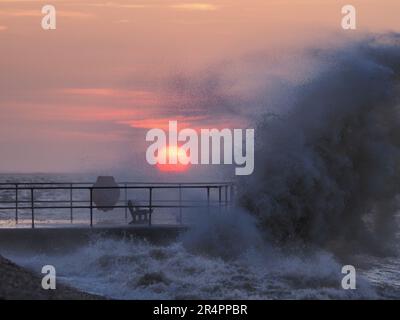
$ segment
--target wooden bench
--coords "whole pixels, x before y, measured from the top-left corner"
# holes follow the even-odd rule
[[[149,215],[154,211],[151,209],[145,209],[139,208],[137,204],[130,200],[128,202],[128,208],[132,217],[132,221],[128,223],[131,224],[145,224],[149,223]]]

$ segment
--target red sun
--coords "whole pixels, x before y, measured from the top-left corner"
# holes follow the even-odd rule
[[[181,172],[185,171],[189,168],[189,164],[181,164],[183,163],[187,163],[189,159],[188,155],[184,149],[178,146],[167,146],[159,151],[158,156],[158,160],[157,167],[160,171],[167,172]],[[171,158],[177,158],[177,164],[171,164],[170,161]],[[164,158],[164,156],[166,160],[166,164],[161,164],[160,159]]]

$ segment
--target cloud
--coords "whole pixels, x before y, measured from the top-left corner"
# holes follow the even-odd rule
[[[41,12],[41,10],[0,10],[0,16],[24,17],[35,17],[44,16]],[[74,18],[86,18],[91,17],[94,15],[91,13],[89,13],[77,11],[73,11],[57,10],[56,12],[57,16],[61,17]]]
[[[133,128],[149,129],[156,128],[167,130],[168,128],[169,121],[177,120],[180,127],[187,127],[194,128],[198,126],[198,122],[200,122],[206,118],[206,116],[180,116],[176,116],[164,117],[159,117],[145,118],[137,120],[120,121],[119,124],[126,124]]]
[[[103,3],[91,3],[86,5],[96,7],[119,8],[136,9],[141,9],[146,8],[153,7],[153,5],[145,4],[124,4],[112,2],[107,2]]]
[[[4,31],[8,29],[8,28],[9,27],[5,26],[0,25],[0,31]]]
[[[125,24],[131,22],[131,20],[127,19],[122,19],[114,21],[114,23],[123,24]]]
[[[170,5],[162,4],[130,4],[114,2],[106,2],[102,3],[92,3],[86,4],[87,6],[100,7],[111,8],[134,9],[158,8],[164,8],[177,10],[196,11],[215,11],[219,8],[216,5],[208,3],[178,3]]]
[[[37,0],[1,0],[2,4],[7,3],[21,3],[36,2],[40,2]]]
[[[46,107],[41,117],[45,117],[50,120],[67,120],[77,122],[97,122],[120,123],[127,119],[146,117],[150,115],[149,111],[145,109],[141,109],[133,108],[129,109],[123,108],[117,108],[109,106],[90,106],[86,105],[82,106],[76,106],[66,105],[54,110],[54,108]]]
[[[71,97],[76,96],[80,98],[85,97],[94,100],[102,99],[103,101],[109,98],[109,101],[114,103],[119,102],[127,102],[125,103],[147,106],[154,106],[159,104],[161,100],[165,100],[167,97],[160,97],[157,93],[149,91],[139,90],[128,90],[109,88],[67,88],[67,89],[58,90],[67,96]]]
[[[2,3],[17,3],[32,2],[40,2],[40,0],[1,0]],[[60,1],[58,0],[53,0],[53,2],[56,1]]]
[[[218,7],[215,5],[207,3],[181,3],[179,4],[175,4],[170,6],[170,8],[179,10],[198,11],[214,11],[218,10]]]

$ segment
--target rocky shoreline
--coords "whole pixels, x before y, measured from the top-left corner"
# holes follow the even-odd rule
[[[57,288],[54,290],[44,290],[41,286],[41,277],[19,266],[0,255],[0,299],[3,300],[93,300],[104,299],[103,297],[85,293],[61,283],[57,283]]]

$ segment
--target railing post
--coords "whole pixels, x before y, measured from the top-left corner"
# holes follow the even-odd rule
[[[219,201],[218,199],[219,203],[219,211],[221,211],[222,203],[222,187],[220,186],[218,186],[218,193]]]
[[[211,187],[207,186],[207,210],[209,214],[210,211],[210,188]]]
[[[128,204],[127,191],[127,184],[124,185],[125,189],[125,221],[126,223],[128,218],[127,217]]]
[[[18,184],[16,184],[15,187],[15,221],[17,225],[18,223]]]
[[[225,207],[226,209],[228,206],[228,185],[225,185]]]
[[[90,187],[90,227],[93,227],[93,189],[94,188]]]
[[[233,184],[230,184],[230,204],[231,208],[233,206],[234,198],[234,188]]]
[[[73,186],[74,185],[70,184],[70,221],[72,225],[73,222],[73,188],[72,190]]]
[[[33,230],[35,226],[34,224],[35,222],[34,215],[34,190],[35,189],[31,188],[31,215],[32,213],[31,220],[31,226]]]
[[[153,188],[151,187],[149,187],[149,226],[153,225],[152,224],[152,192]]]
[[[182,216],[182,191],[181,184],[179,184],[179,223],[182,224],[183,217]]]

